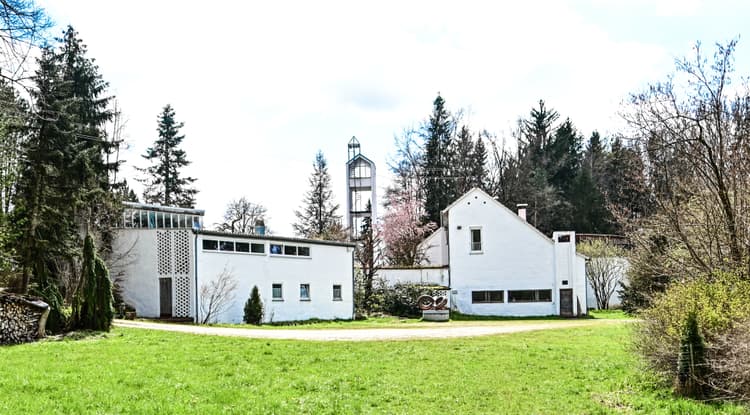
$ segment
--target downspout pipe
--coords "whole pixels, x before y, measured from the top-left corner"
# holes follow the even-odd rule
[[[195,308],[194,312],[195,318],[195,323],[198,324],[200,323],[199,313],[198,296],[198,251],[197,247],[198,237],[198,233],[193,229],[194,235],[194,278],[195,290],[194,288],[195,296]]]

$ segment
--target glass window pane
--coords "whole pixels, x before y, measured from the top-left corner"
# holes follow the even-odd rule
[[[235,250],[238,252],[250,252],[250,245],[249,243],[241,242],[236,242],[235,245]]]
[[[219,247],[221,251],[234,251],[234,242],[228,241],[220,241]]]
[[[503,302],[504,297],[503,296],[503,291],[489,291],[489,301],[492,302]]]
[[[205,240],[205,238],[202,242],[202,248],[205,250],[218,250],[218,241],[216,240]]]
[[[551,290],[539,290],[537,291],[538,295],[538,301],[543,302],[551,302],[552,292]]]
[[[251,252],[254,253],[265,253],[265,244],[257,243],[252,243],[251,246]]]
[[[296,256],[297,254],[297,247],[292,245],[285,245],[284,248],[284,254],[287,255],[292,255]]]
[[[282,284],[273,284],[272,287],[272,293],[273,299],[282,299]]]
[[[282,245],[278,244],[271,244],[270,247],[270,253],[279,255],[282,254]]]
[[[486,302],[486,292],[484,291],[472,291],[472,303],[479,303]]]
[[[298,247],[298,255],[301,256],[310,256],[310,248],[308,247]]]
[[[309,284],[300,284],[300,298],[301,300],[310,299],[310,288]]]
[[[333,299],[336,300],[341,300],[342,298],[342,292],[341,285],[333,285]]]

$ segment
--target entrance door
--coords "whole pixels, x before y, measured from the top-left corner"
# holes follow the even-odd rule
[[[560,315],[569,317],[573,316],[573,289],[560,289]]]
[[[160,305],[160,316],[170,318],[172,317],[172,278],[160,278],[159,281]]]

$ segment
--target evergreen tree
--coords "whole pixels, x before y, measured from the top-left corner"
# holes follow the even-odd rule
[[[702,398],[704,393],[704,388],[706,368],[705,345],[704,340],[700,332],[697,319],[696,312],[694,311],[689,313],[685,324],[680,342],[680,349],[678,360],[677,391],[683,396],[698,399]]]
[[[73,316],[73,322],[74,328],[99,331],[109,331],[114,314],[113,305],[112,285],[106,265],[96,252],[91,234],[87,234],[84,243],[82,263],[82,280],[74,303]]]
[[[433,103],[433,111],[428,121],[423,125],[421,133],[425,141],[425,146],[423,164],[425,204],[426,217],[424,223],[431,222],[440,223],[440,212],[450,204],[455,198],[455,184],[450,176],[450,168],[452,164],[452,147],[455,124],[445,106],[445,101],[439,94]]]
[[[474,187],[477,180],[474,178],[475,168],[474,149],[475,145],[472,139],[471,134],[467,126],[462,126],[459,131],[452,150],[453,154],[451,168],[451,176],[455,179],[450,185],[454,186],[454,191],[456,196],[462,195]]]
[[[620,229],[624,225],[623,221],[644,217],[649,212],[650,196],[643,160],[636,149],[625,146],[620,139],[615,139],[612,143],[610,155],[605,171],[606,194],[609,201],[613,206],[621,220]],[[653,179],[658,187],[661,182],[669,182],[670,178],[659,178],[657,174]]]
[[[477,136],[472,155],[471,162],[472,169],[471,170],[472,182],[471,187],[477,187],[487,191],[487,153],[483,138],[487,134],[485,132]]]
[[[253,286],[250,296],[245,305],[244,310],[244,314],[243,321],[248,324],[261,325],[263,318],[263,306],[262,301],[259,294],[259,290],[257,286]]]
[[[575,180],[573,190],[570,198],[573,205],[573,229],[580,233],[602,233],[606,234],[616,232],[614,225],[614,220],[608,206],[604,191],[605,190],[607,154],[602,144],[600,135],[595,131],[590,138],[583,159],[582,165]]]
[[[158,137],[153,146],[147,149],[143,157],[150,162],[151,166],[139,170],[145,173],[146,177],[142,181],[146,186],[143,196],[145,203],[157,203],[168,206],[175,206],[193,208],[197,191],[192,185],[196,179],[191,177],[183,177],[179,171],[191,163],[187,159],[185,151],[179,147],[186,136],[180,134],[179,130],[183,127],[185,123],[175,121],[175,112],[171,105],[166,105],[158,118]]]
[[[308,238],[315,239],[340,240],[346,238],[345,233],[341,226],[341,216],[336,214],[339,205],[333,203],[333,196],[331,188],[331,180],[327,165],[327,161],[320,150],[316,155],[313,165],[313,172],[309,179],[310,189],[306,192],[303,202],[303,208],[294,212],[298,219],[297,223],[293,224],[293,228],[298,235]]]

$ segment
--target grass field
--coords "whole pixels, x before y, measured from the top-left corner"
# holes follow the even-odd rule
[[[0,348],[0,414],[33,413],[194,413],[199,414],[222,413],[331,413],[427,413],[574,414],[634,413],[691,414],[746,413],[743,407],[729,405],[717,406],[672,398],[668,390],[657,386],[639,370],[634,357],[627,349],[629,323],[440,341],[341,342],[268,341],[204,336],[117,328],[111,334],[74,341],[54,341]]]

